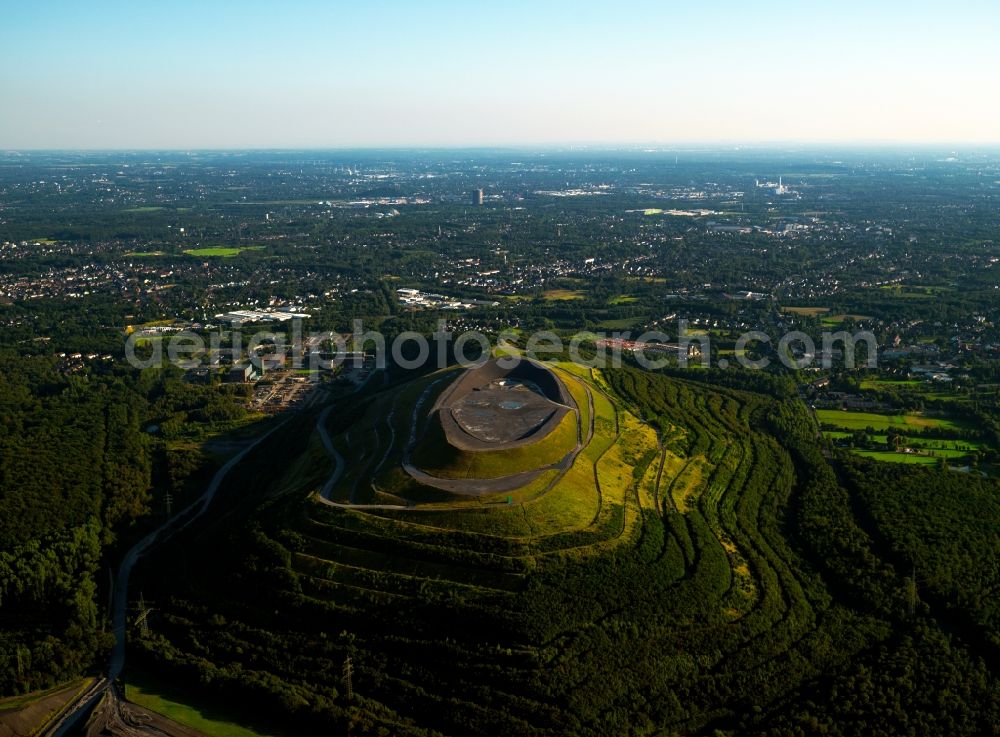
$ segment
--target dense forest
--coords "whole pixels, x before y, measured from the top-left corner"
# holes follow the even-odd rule
[[[0,602],[0,692],[10,694],[50,686],[93,666],[100,652],[110,646],[105,607],[110,570],[126,547],[162,509],[153,509],[155,498],[169,488],[182,503],[188,486],[212,461],[178,443],[170,448],[170,439],[244,417],[246,410],[222,391],[182,383],[179,372],[150,370],[143,374],[111,372],[81,376],[59,372],[55,358],[26,358],[5,352],[0,357]],[[150,425],[163,430],[151,435]]]

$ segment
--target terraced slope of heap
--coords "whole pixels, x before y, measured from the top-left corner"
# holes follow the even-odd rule
[[[442,370],[399,389],[374,398],[358,423],[327,428],[336,455],[354,460],[327,495],[332,503],[421,507],[445,504],[452,508],[463,500],[473,506],[513,503],[534,499],[549,491],[572,470],[576,458],[593,439],[591,416],[592,392],[577,376],[526,360],[509,367],[493,361],[479,368]]]
[[[579,407],[582,449],[568,468],[548,472],[518,491],[513,501],[440,495],[417,504],[324,505],[314,493],[323,480],[297,472],[276,481],[252,517],[206,536],[198,544],[206,554],[204,567],[179,576],[161,568],[163,589],[184,592],[161,605],[153,637],[140,647],[146,662],[175,677],[197,677],[218,695],[261,693],[260,708],[287,718],[300,729],[350,725],[355,734],[536,735],[679,734],[726,729],[802,733],[791,705],[829,691],[828,675],[842,672],[888,634],[886,620],[837,603],[789,532],[789,499],[808,510],[832,570],[840,556],[866,556],[864,535],[847,523],[850,513],[825,465],[808,454],[810,438],[798,410],[765,397],[628,370],[601,373],[560,365],[554,368]],[[408,408],[431,400],[442,378],[432,375],[372,402],[362,421],[332,427],[344,452],[359,445],[341,485],[369,502],[391,499],[392,465],[403,460]],[[896,584],[876,567],[841,586],[871,585],[882,603]],[[348,656],[353,666],[353,701],[346,697],[341,668]],[[315,463],[320,444],[313,438],[305,456]],[[845,677],[841,692],[863,688]]]

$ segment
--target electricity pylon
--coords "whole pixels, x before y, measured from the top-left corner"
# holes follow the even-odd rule
[[[353,689],[352,682],[353,668],[350,656],[347,656],[344,662],[343,669],[343,679],[347,692],[347,696],[348,700],[353,700]]]
[[[140,637],[144,639],[148,637],[150,633],[149,625],[148,621],[149,615],[154,609],[146,605],[142,594],[141,593],[137,606],[137,614],[134,624],[138,626],[140,631]]]

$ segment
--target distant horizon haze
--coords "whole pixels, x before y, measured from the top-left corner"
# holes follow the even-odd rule
[[[722,0],[698,7],[646,0],[612,6],[592,0],[483,4],[451,0],[346,2],[307,0],[279,5],[258,0],[203,2],[175,0],[143,5],[112,0],[95,5],[59,0],[7,0],[0,24],[0,150],[195,150],[452,148],[651,147],[762,145],[857,146],[994,146],[1000,144],[1000,97],[993,92],[1000,75],[1000,4],[979,0],[886,2],[744,3]]]

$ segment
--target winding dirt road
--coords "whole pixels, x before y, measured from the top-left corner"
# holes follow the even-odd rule
[[[42,737],[63,737],[69,734],[82,716],[90,711],[92,706],[99,704],[104,712],[108,709],[123,715],[122,700],[115,683],[124,668],[126,653],[128,603],[128,586],[130,575],[139,558],[159,542],[182,530],[205,513],[229,472],[252,451],[285,424],[286,420],[273,427],[235,455],[218,470],[203,493],[198,499],[141,539],[126,553],[119,567],[114,585],[112,603],[112,624],[115,640],[106,674],[72,703],[59,718],[42,733]],[[142,726],[133,724],[122,734],[149,735],[163,735],[162,729],[136,731]]]

